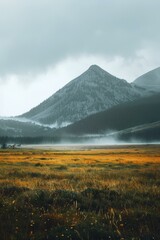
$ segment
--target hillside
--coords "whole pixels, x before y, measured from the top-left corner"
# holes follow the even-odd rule
[[[20,137],[29,137],[46,136],[50,136],[54,130],[46,126],[40,125],[38,125],[32,122],[23,122],[16,120],[7,118],[5,119],[0,119],[0,136]]]
[[[135,84],[140,87],[143,87],[153,92],[160,92],[160,67],[158,68],[157,68],[144,74],[136,79],[133,83],[134,86]]]
[[[56,135],[74,135],[95,134],[104,134],[116,131],[118,131],[134,127],[141,125],[148,124],[156,122],[160,120],[160,94],[156,94],[151,96],[142,98],[131,102],[120,104],[112,108],[90,116],[69,126],[56,131]]]

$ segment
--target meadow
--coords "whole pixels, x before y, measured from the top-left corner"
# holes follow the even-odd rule
[[[85,240],[160,240],[160,145],[149,145],[147,146],[130,146],[112,147],[97,149],[57,150],[37,149],[18,149],[0,150],[0,240],[52,240],[56,239]]]

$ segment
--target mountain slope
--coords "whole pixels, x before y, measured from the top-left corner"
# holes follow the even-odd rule
[[[120,104],[112,108],[107,110],[90,116],[69,126],[56,131],[55,134],[60,135],[72,135],[95,134],[104,134],[110,132],[118,131],[134,127],[141,125],[153,123],[160,120],[160,94],[156,94],[151,96],[142,98],[131,102],[125,103]]]
[[[135,127],[120,131],[117,133],[115,133],[116,138],[120,139],[121,140],[128,140],[132,139],[143,141],[160,141],[160,121],[155,121],[157,122],[150,123],[139,125]]]
[[[135,85],[143,87],[149,90],[151,90],[155,92],[160,92],[160,67],[158,68],[157,68],[144,74],[136,79],[133,83],[133,84],[137,84]]]
[[[140,93],[135,87],[123,80],[117,78],[108,73],[99,67],[95,65],[93,65],[85,72],[77,78],[73,80],[64,87],[54,94],[49,98],[38,106],[32,109],[28,112],[22,115],[21,117],[36,121],[41,123],[50,124],[56,124],[60,126],[67,125],[70,123],[75,122],[88,116],[95,113],[111,108],[111,107],[123,102],[131,101],[139,97],[140,97]]]
[[[40,125],[38,125],[32,122],[23,122],[12,119],[7,118],[5,119],[0,119],[0,136],[20,137],[31,137],[46,136],[51,136],[54,130],[46,126]]]

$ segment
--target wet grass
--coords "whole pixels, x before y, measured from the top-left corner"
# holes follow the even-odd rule
[[[160,151],[159,147],[141,147],[135,149],[134,147],[127,148],[109,149],[78,151],[67,151],[19,150],[0,151],[0,182],[1,186],[0,191],[0,235],[2,240],[26,240],[30,239],[43,240],[65,239],[96,240],[125,240],[160,240],[160,179]]]

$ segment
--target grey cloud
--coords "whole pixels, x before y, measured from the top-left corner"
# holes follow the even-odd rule
[[[137,50],[150,46],[155,47],[159,49],[160,45],[160,36],[159,27],[160,17],[159,13],[160,5],[160,0],[136,0],[132,1],[124,0],[86,0],[33,0],[1,0],[0,5],[1,12],[0,19],[0,75],[26,73],[42,71],[47,67],[58,62],[67,57],[83,54],[97,54],[105,56],[111,56],[120,55],[124,57],[133,57]]]

